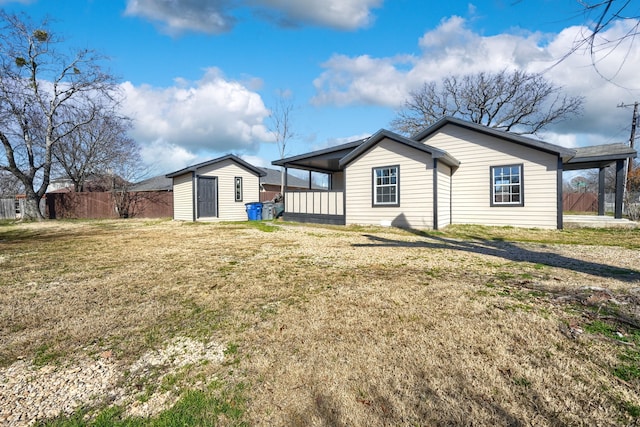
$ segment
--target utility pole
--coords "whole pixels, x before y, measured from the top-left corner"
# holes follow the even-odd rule
[[[622,108],[634,106],[632,119],[630,139],[629,140],[629,144],[630,148],[634,148],[635,135],[637,123],[639,102],[637,101],[632,104],[626,104],[622,103],[617,106]],[[626,162],[625,187],[625,192],[629,191],[628,187],[631,180],[633,165],[633,161],[630,157]]]

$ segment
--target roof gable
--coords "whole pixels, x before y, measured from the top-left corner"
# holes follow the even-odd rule
[[[438,132],[447,125],[456,126],[491,136],[513,143],[525,146],[560,156],[565,160],[575,157],[576,151],[572,149],[530,138],[478,124],[447,116],[445,116],[432,125],[412,137],[412,140],[421,141]]]
[[[265,176],[266,172],[252,165],[238,157],[232,154],[230,154],[211,160],[187,167],[177,171],[170,173],[166,175],[167,178],[171,178],[191,172],[194,172],[204,167],[210,166],[223,161],[230,160],[234,162],[253,173],[259,177]]]
[[[385,129],[381,129],[353,150],[340,160],[339,167],[343,168],[377,144],[385,139],[389,139],[397,143],[399,143],[429,154],[436,159],[440,159],[446,164],[453,167],[458,167],[460,163],[454,158],[446,152],[436,148],[404,137],[400,135]]]

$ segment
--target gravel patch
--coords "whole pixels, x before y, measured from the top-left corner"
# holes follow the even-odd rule
[[[173,374],[187,365],[206,362],[220,364],[224,358],[224,346],[214,342],[204,344],[185,337],[178,337],[172,341],[163,349],[146,353],[129,367],[120,364],[112,358],[110,352],[104,352],[98,360],[80,358],[71,366],[48,366],[36,367],[31,362],[20,361],[0,370],[0,424],[17,427],[32,425],[39,420],[52,418],[61,415],[71,415],[82,406],[92,406],[106,402],[125,407],[125,413],[130,416],[149,417],[167,409],[176,402],[179,396],[169,391],[154,392],[144,403],[135,397],[140,391],[131,385],[149,375],[151,371],[160,372],[159,381],[167,375]],[[125,369],[131,373],[124,379]]]

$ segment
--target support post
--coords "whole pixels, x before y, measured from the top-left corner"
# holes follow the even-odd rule
[[[558,155],[557,164],[557,176],[556,174],[557,186],[556,192],[557,194],[557,198],[556,202],[557,206],[556,220],[557,224],[557,229],[563,229],[563,181],[563,162],[562,158]]]
[[[603,167],[599,168],[598,183],[598,216],[605,216],[605,178],[606,172],[605,174],[606,169]]]
[[[624,192],[624,183],[625,175],[624,171],[625,167],[625,160],[616,160],[616,182],[615,209],[614,218],[619,219],[622,219]]]

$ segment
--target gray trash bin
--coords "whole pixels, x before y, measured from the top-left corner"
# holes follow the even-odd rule
[[[275,218],[278,218],[282,216],[284,212],[284,203],[274,203],[274,210],[273,208]]]
[[[263,202],[262,205],[262,220],[273,220],[274,218],[273,210],[274,204],[271,202]]]

